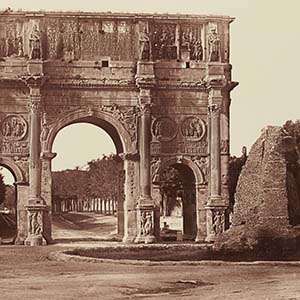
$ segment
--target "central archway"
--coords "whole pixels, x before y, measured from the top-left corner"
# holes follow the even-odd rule
[[[118,239],[126,240],[128,227],[127,220],[128,222],[127,214],[125,190],[126,178],[126,169],[127,163],[121,159],[122,155],[120,154],[133,153],[135,149],[135,144],[131,139],[130,135],[124,127],[122,123],[117,120],[108,113],[101,111],[94,111],[81,110],[70,113],[61,119],[56,123],[47,125],[49,130],[47,137],[42,145],[43,165],[44,165],[42,177],[49,178],[48,184],[44,182],[44,189],[42,189],[43,196],[50,207],[51,207],[52,197],[51,184],[52,186],[51,167],[51,162],[56,154],[52,152],[53,143],[58,133],[63,129],[71,125],[81,123],[94,125],[104,130],[111,138],[115,146],[118,160],[118,171],[119,175],[116,184],[118,186],[117,203],[117,222],[118,226],[117,235]],[[48,233],[49,231],[48,240],[52,240],[51,225],[51,212],[48,222]],[[110,211],[115,209],[108,205],[107,210]]]

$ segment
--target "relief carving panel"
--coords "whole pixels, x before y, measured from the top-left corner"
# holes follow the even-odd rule
[[[197,166],[200,170],[203,176],[203,183],[207,183],[208,181],[208,171],[209,173],[208,166],[208,159],[207,157],[197,156],[192,156],[191,158],[192,160]]]
[[[201,34],[202,27],[199,24],[198,26],[182,25],[181,30],[181,53],[182,59],[201,61],[203,60],[203,50]]]
[[[174,24],[153,24],[151,35],[152,49],[153,60],[172,60],[177,59],[177,55],[176,34],[176,25]]]
[[[1,123],[1,134],[5,140],[16,141],[22,140],[26,135],[27,133],[28,127],[27,123],[23,117],[16,115],[9,115],[4,118]]]
[[[197,117],[188,117],[182,122],[181,127],[181,132],[183,137],[190,141],[197,141],[202,139],[205,134],[206,128],[205,129],[205,124],[203,120]]]
[[[172,140],[176,137],[178,130],[178,128],[177,123],[168,117],[160,117],[153,122],[152,127],[152,134],[155,140],[157,140],[167,142]]]
[[[117,120],[121,122],[130,135],[132,141],[135,141],[137,137],[137,126],[138,108],[134,106],[126,109],[127,110],[121,110],[117,104],[113,104],[113,105],[106,106],[102,105],[99,107],[101,111],[109,113]]]

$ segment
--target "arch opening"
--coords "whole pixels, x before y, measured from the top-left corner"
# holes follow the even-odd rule
[[[17,177],[12,168],[4,164],[0,164],[0,236],[2,244],[11,244],[15,241],[17,234],[17,190],[16,185]]]
[[[53,166],[52,177],[51,199],[52,211],[52,236],[55,242],[68,242],[88,240],[116,239],[118,235],[122,235],[122,225],[121,202],[124,183],[122,179],[124,166],[123,161],[116,155],[123,152],[123,145],[120,137],[113,125],[104,120],[92,117],[82,117],[62,126],[55,136],[51,149],[58,154],[52,161]]]
[[[161,195],[160,216],[161,239],[175,239],[180,240],[179,236],[182,234],[184,240],[195,240],[197,233],[196,198],[196,179],[193,170],[187,165],[180,163],[174,163],[162,169],[160,176],[160,191]]]

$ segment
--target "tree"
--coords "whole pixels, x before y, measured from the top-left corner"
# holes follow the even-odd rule
[[[5,201],[6,191],[6,187],[4,181],[4,177],[0,172],[0,204],[1,204]]]
[[[180,171],[179,171],[175,168],[171,166],[170,166],[163,171],[160,178],[160,192],[163,198],[164,199],[168,201],[163,201],[163,205],[167,206],[162,208],[167,215],[177,206],[178,208],[181,204],[177,197],[180,192],[183,188],[184,184],[184,179]]]
[[[76,169],[60,171],[61,172],[53,172],[52,197],[54,204],[59,204],[62,198],[67,201],[76,199],[77,203],[83,201],[89,206],[93,200],[99,199],[115,201],[117,200],[119,186],[118,181],[119,178],[118,157],[115,155],[104,156],[100,159],[93,160],[87,163],[87,170],[81,170],[77,167]]]

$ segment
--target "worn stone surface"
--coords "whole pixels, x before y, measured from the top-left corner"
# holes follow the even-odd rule
[[[124,175],[119,182],[119,192],[118,232],[125,242],[146,239],[142,234],[140,218],[145,213],[152,216],[147,235],[155,235],[159,240],[159,208],[161,201],[159,190],[159,178],[164,169],[175,164],[186,165],[195,175],[195,210],[197,214],[197,240],[203,240],[208,235],[212,236],[226,227],[225,218],[213,218],[220,213],[224,214],[229,204],[227,182],[229,150],[229,114],[230,92],[238,84],[231,81],[231,66],[229,62],[229,26],[233,18],[224,16],[149,14],[46,12],[29,12],[6,10],[0,15],[0,164],[12,170],[18,181],[17,190],[18,198],[18,234],[20,243],[28,236],[29,223],[27,204],[36,205],[35,209],[43,210],[43,237],[51,243],[51,160],[56,156],[52,151],[52,146],[57,133],[66,126],[81,122],[91,123],[104,129],[111,137],[116,147],[117,153],[123,160]]]
[[[261,135],[252,147],[246,163],[241,172],[236,190],[234,212],[232,219],[232,227],[217,240],[217,246],[224,246],[230,248],[250,248],[258,246],[264,243],[270,244],[279,242],[284,247],[295,247],[297,242],[295,240],[288,244],[288,240],[292,240],[300,234],[300,230],[293,226],[300,223],[299,204],[300,206],[299,187],[299,154],[297,142],[288,132],[281,127],[269,127],[264,128]]]

